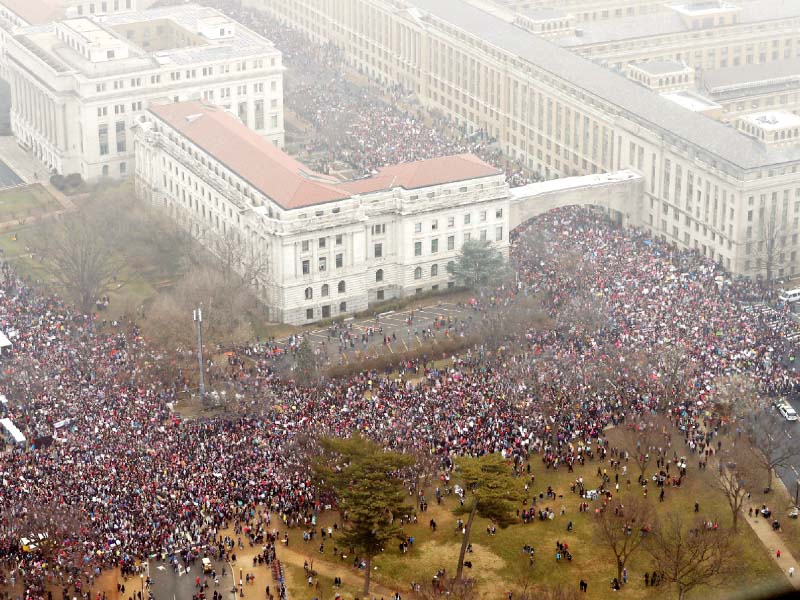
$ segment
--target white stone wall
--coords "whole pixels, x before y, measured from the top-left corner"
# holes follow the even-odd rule
[[[138,195],[164,210],[207,246],[221,235],[240,237],[266,265],[258,291],[271,319],[297,325],[366,310],[371,303],[433,290],[445,290],[451,283],[446,264],[455,259],[467,234],[479,240],[481,233],[507,256],[508,250],[509,220],[509,188],[501,175],[412,190],[399,188],[356,196],[345,200],[294,210],[280,208],[230,172],[243,191],[239,192],[215,175],[213,168],[226,169],[186,140],[165,136],[166,126],[147,113],[150,122],[135,129],[135,180]],[[375,257],[375,244],[381,244],[381,257]],[[336,267],[336,255],[342,254],[342,267]],[[308,273],[303,273],[303,261],[308,261]],[[376,279],[377,270],[384,271],[380,282]],[[420,243],[420,255],[415,254],[415,243]],[[205,166],[196,158],[201,155],[207,160]],[[344,291],[340,293],[339,282],[344,282]],[[324,257],[325,271],[319,268]],[[156,132],[154,122],[162,128]]]

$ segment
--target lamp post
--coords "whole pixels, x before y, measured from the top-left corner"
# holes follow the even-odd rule
[[[198,346],[198,350],[199,380],[200,392],[201,398],[205,399],[205,390],[204,375],[202,349],[202,308],[198,308],[193,311],[193,319],[197,324]]]

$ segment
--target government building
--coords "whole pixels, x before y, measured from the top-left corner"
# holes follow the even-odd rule
[[[782,104],[760,104],[755,117],[739,110],[740,105],[757,101],[744,95],[732,101],[734,114],[724,115],[729,102],[717,85],[714,99],[697,92],[697,70],[738,68],[796,59],[800,50],[800,3],[777,0],[714,0],[665,3],[646,2],[520,2],[506,0],[242,0],[307,33],[313,40],[338,46],[349,64],[382,85],[399,85],[415,95],[423,106],[443,112],[467,130],[483,130],[498,140],[505,153],[548,179],[630,169],[644,178],[644,207],[636,224],[680,248],[692,248],[739,276],[780,278],[800,273],[800,148],[795,144],[790,97]],[[632,23],[613,39],[615,20]]]
[[[372,303],[451,287],[455,284],[447,270],[467,239],[487,240],[507,256],[509,240],[509,188],[502,172],[471,155],[458,155],[384,167],[370,177],[344,181],[312,171],[221,108],[207,102],[191,101],[150,106],[134,129],[135,181],[137,195],[163,210],[219,258],[233,245],[238,248],[236,267],[256,274],[254,286],[272,321],[301,324],[363,311]]]
[[[18,141],[53,171],[63,174],[79,173],[84,179],[128,176],[133,168],[133,145],[129,137],[131,127],[138,122],[152,102],[202,99],[220,105],[271,143],[283,146],[283,58],[273,43],[213,9],[190,4],[146,10],[128,10],[129,0],[109,1],[72,3],[64,19],[33,25],[18,25],[4,34],[3,63],[12,94],[11,127]]]

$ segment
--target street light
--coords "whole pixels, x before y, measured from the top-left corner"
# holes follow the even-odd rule
[[[200,392],[201,398],[205,399],[205,388],[202,349],[202,308],[193,309],[193,320],[197,323],[198,345],[198,350],[199,378]]]

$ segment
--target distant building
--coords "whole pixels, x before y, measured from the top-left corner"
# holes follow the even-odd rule
[[[742,116],[738,120],[736,124],[738,129],[770,146],[789,146],[796,145],[800,140],[800,116],[786,111],[776,110]]]
[[[694,69],[678,61],[666,60],[656,60],[637,63],[628,64],[628,77],[654,91],[661,92],[684,90],[693,88],[695,79]]]
[[[582,35],[548,37],[528,31],[515,22],[515,16],[531,8],[555,8],[576,15],[578,1],[521,2],[500,0],[350,0],[342,11],[337,3],[302,0],[243,0],[247,5],[264,10],[308,34],[313,40],[337,46],[346,62],[380,84],[402,86],[426,108],[442,112],[467,132],[482,131],[495,138],[506,155],[549,179],[630,169],[644,178],[644,201],[637,225],[678,248],[692,249],[736,274],[756,278],[765,276],[767,263],[759,219],[749,219],[761,206],[776,207],[790,233],[782,239],[772,275],[786,278],[800,272],[800,145],[771,144],[706,116],[717,111],[718,100],[682,89],[663,96],[621,75],[629,62],[675,61],[697,70],[758,63],[764,66],[794,57],[800,52],[800,2],[735,0],[736,11],[725,3],[688,3],[658,8],[651,2],[611,4],[585,0],[581,5],[600,14],[576,24]],[[604,16],[604,3],[625,16]]]
[[[191,4],[142,11],[127,11],[91,19],[85,16],[18,28],[15,35],[7,39],[6,61],[12,93],[11,125],[17,140],[57,173],[80,173],[85,179],[126,176],[133,167],[133,149],[127,133],[153,101],[177,101],[200,98],[223,106],[272,143],[283,145],[282,54],[266,39],[212,9]]]
[[[469,154],[384,167],[371,177],[344,182],[312,171],[217,107],[199,101],[151,106],[134,132],[136,193],[164,210],[211,251],[218,254],[235,243],[245,264],[258,266],[257,294],[267,307],[269,319],[298,325],[361,311],[373,302],[444,289],[454,284],[446,269],[468,238],[488,240],[507,255],[509,228],[509,189],[502,172]]]

